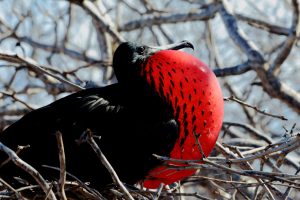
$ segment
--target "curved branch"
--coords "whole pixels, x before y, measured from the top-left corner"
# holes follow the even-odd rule
[[[76,4],[82,7],[86,12],[90,14],[93,19],[98,22],[100,27],[101,26],[103,30],[104,30],[118,43],[124,42],[125,40],[118,32],[115,28],[113,24],[108,22],[98,11],[95,5],[90,1],[84,0],[83,2]]]
[[[299,24],[300,18],[299,20],[300,16],[299,5],[297,0],[293,0],[292,2],[293,14],[292,25],[289,31],[288,37],[281,48],[281,49],[274,61],[271,65],[269,71],[270,72],[274,73],[275,75],[278,74],[279,70],[279,69],[282,64],[286,59],[289,55],[292,49],[292,48],[296,42],[299,35],[300,27],[300,22]]]
[[[235,122],[223,122],[223,124],[229,126],[233,126],[240,127],[250,132],[256,136],[254,137],[256,137],[268,143],[269,144],[271,144],[273,142],[272,138],[267,135],[264,133],[263,133],[257,129],[248,124],[244,124]]]
[[[134,200],[130,193],[129,192],[119,178],[117,174],[109,162],[106,157],[101,150],[98,145],[93,138],[93,132],[92,134],[91,130],[87,129],[83,134],[83,138],[85,138],[86,142],[90,145],[97,156],[100,160],[102,164],[103,164],[110,174],[113,181],[117,186],[119,186],[124,195],[124,198],[128,200]]]
[[[240,29],[237,24],[237,21],[227,0],[222,0],[222,3],[220,7],[219,12],[225,25],[230,37],[234,42],[241,50],[241,51],[245,53],[248,58],[250,62],[259,63],[264,63],[264,59],[262,55],[258,50],[258,49],[254,43],[247,39],[247,37],[243,30]]]
[[[250,25],[259,29],[267,31],[270,33],[276,34],[279,35],[283,35],[288,36],[290,32],[289,29],[284,27],[275,25],[261,20],[252,18],[241,14],[235,14],[235,15],[239,20],[244,21]]]
[[[93,22],[94,25],[96,29],[97,39],[98,43],[100,48],[99,49],[101,53],[101,56],[102,60],[110,61],[111,63],[113,54],[112,51],[112,43],[111,38],[110,36],[99,22],[94,19]],[[103,4],[102,1],[97,1],[97,3],[99,10],[100,14],[103,15],[103,16],[105,20],[108,24],[113,24],[112,20],[111,19],[107,13],[107,9],[106,8]],[[103,80],[106,81],[111,77],[111,73],[110,67],[105,67],[104,70]]]
[[[105,62],[87,56],[82,53],[68,48],[64,46],[60,46],[50,45],[38,42],[26,36],[22,37],[15,36],[15,38],[21,42],[27,43],[28,44],[33,47],[45,50],[46,51],[52,52],[55,53],[64,53],[65,55],[70,57],[74,59],[90,63],[97,63],[104,64],[105,66]]]
[[[243,63],[235,66],[230,67],[222,68],[215,69],[213,70],[216,76],[219,77],[223,77],[233,75],[239,75],[247,72],[251,70],[252,70],[252,68],[249,61],[247,61]]]
[[[191,21],[200,21],[209,19],[214,17],[219,8],[219,3],[212,3],[207,6],[202,12],[202,10],[196,11],[192,11],[188,13],[165,13],[157,15],[152,15],[144,18],[131,21],[119,27],[120,32],[121,31],[130,31],[138,29],[141,29],[145,27],[150,27],[155,25],[168,24],[184,22]]]
[[[219,11],[220,13],[226,28],[231,38],[235,43],[247,56],[249,60],[251,67],[256,71],[257,75],[260,79],[262,81],[262,85],[265,91],[271,96],[275,98],[279,99],[284,102],[292,108],[296,112],[300,114],[300,94],[296,91],[284,83],[279,80],[275,75],[269,72],[270,66],[264,59],[263,55],[258,51],[256,46],[252,42],[247,39],[245,34],[242,30],[238,28],[236,19],[232,12],[229,4],[227,0],[221,0],[222,4]]]
[[[33,59],[29,58],[22,57],[15,54],[12,54],[0,53],[0,60],[2,60],[13,63],[22,64],[23,64],[29,67],[34,71],[40,74],[45,75],[45,74],[50,76],[58,80],[63,83],[67,84],[77,90],[79,90],[84,89],[84,88],[61,77],[57,75],[53,74],[44,68],[38,65]]]

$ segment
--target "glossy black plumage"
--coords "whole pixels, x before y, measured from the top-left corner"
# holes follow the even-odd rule
[[[65,149],[67,171],[85,182],[90,182],[92,187],[99,188],[113,181],[110,176],[88,144],[80,144],[76,142],[87,128],[91,129],[94,134],[102,138],[96,141],[116,171],[122,181],[131,184],[144,178],[148,171],[160,163],[151,154],[156,154],[168,156],[178,136],[178,127],[167,104],[152,92],[151,87],[143,82],[137,74],[138,68],[142,67],[147,57],[153,53],[154,49],[144,46],[140,46],[130,43],[122,43],[114,55],[113,66],[119,83],[101,88],[86,89],[61,99],[49,105],[31,112],[5,130],[0,135],[0,141],[14,150],[20,145],[31,145],[20,153],[20,157],[41,172],[43,176],[50,180],[58,180],[60,172],[40,166],[47,165],[59,167],[59,163],[55,133],[58,129],[62,133]],[[10,162],[0,168],[0,175],[3,179],[12,181],[12,176],[20,176],[30,181],[30,176]],[[0,151],[0,163],[8,157]]]

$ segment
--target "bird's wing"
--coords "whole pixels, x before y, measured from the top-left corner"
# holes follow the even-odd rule
[[[33,111],[27,114],[19,120],[6,129],[0,135],[0,141],[9,145],[12,144],[25,145],[32,142],[42,135],[49,135],[54,133],[57,131],[65,132],[64,134],[68,135],[70,134],[76,137],[83,131],[90,126],[94,126],[104,120],[103,123],[107,128],[107,119],[115,118],[123,108],[122,103],[122,92],[118,84],[114,84],[112,85],[100,88],[94,88],[83,90],[60,99],[46,106]]]
[[[106,170],[101,168],[101,164],[92,150],[86,143],[80,144],[77,142],[85,130],[89,127],[93,132],[95,129],[97,135],[103,134],[105,135],[116,134],[116,129],[112,127],[118,127],[122,121],[121,113],[124,108],[122,104],[122,91],[118,83],[100,88],[94,88],[83,90],[60,99],[48,105],[33,111],[27,114],[0,133],[0,141],[7,146],[16,151],[19,146],[30,146],[27,148],[23,149],[19,155],[22,159],[30,164],[41,172],[46,169],[41,165],[59,166],[57,142],[54,132],[58,131],[62,132],[64,147],[65,145],[66,162],[68,166],[68,170],[72,173],[81,175],[81,177],[92,180],[93,174],[102,173]],[[10,162],[1,167],[1,163],[7,159],[7,155],[0,151],[0,177],[5,177],[8,181],[13,176],[19,176],[28,178],[26,173],[15,166]],[[57,171],[48,169],[42,174],[47,177],[57,175]],[[106,179],[111,180],[108,175]],[[108,142],[112,141],[109,138]]]

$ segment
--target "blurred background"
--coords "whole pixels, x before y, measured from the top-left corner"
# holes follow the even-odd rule
[[[161,1],[149,0],[96,0],[92,1],[70,0],[0,0],[0,131],[31,110],[38,108],[82,88],[104,86],[117,81],[111,66],[113,52],[122,41],[131,41],[148,45],[159,45],[186,40],[194,44],[195,50],[185,50],[207,63],[215,72],[222,87],[225,104],[225,116],[223,128],[219,138],[219,145],[213,153],[212,157],[230,158],[222,151],[222,146],[236,155],[240,155],[231,148],[238,148],[241,155],[237,157],[254,155],[266,151],[268,145],[274,144],[279,146],[295,140],[299,143],[300,85],[299,23],[300,15],[298,0],[242,0],[165,0]],[[175,192],[185,194],[185,199],[215,199],[300,199],[299,192],[300,185],[298,173],[300,160],[299,145],[294,148],[275,150],[266,156],[258,156],[254,159],[248,160],[251,170],[295,175],[291,182],[280,182],[276,179],[261,177],[255,178],[217,170],[203,167],[198,176],[184,182]],[[243,170],[241,166],[235,166],[236,169]]]

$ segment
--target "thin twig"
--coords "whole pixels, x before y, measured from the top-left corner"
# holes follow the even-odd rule
[[[99,192],[89,187],[83,182],[78,178],[72,174],[66,171],[66,175],[70,177],[76,181],[79,185],[80,186],[88,191],[92,195],[97,199],[105,199]],[[41,166],[49,169],[55,170],[60,172],[60,168],[52,166],[47,165],[43,165]]]
[[[153,199],[154,200],[158,200],[160,196],[163,189],[164,185],[165,184],[161,183],[158,189],[157,190],[157,191],[154,196]]]
[[[11,98],[15,101],[20,103],[30,110],[34,110],[34,108],[24,101],[17,97],[16,96],[14,93],[10,93],[2,91],[1,93],[0,91],[0,95],[1,94],[3,95]]]
[[[262,133],[262,132],[256,129],[248,124],[244,124],[235,122],[223,122],[223,125],[230,126],[242,127],[243,128],[248,131],[249,131],[256,137],[262,140],[263,140],[269,144],[271,144],[273,141],[271,137],[269,137],[266,133]]]
[[[234,101],[242,105],[253,109],[257,112],[267,116],[269,116],[283,120],[288,120],[285,116],[270,114],[272,113],[268,113],[265,111],[261,110],[255,106],[253,106],[238,99],[233,96],[228,97],[224,98],[225,101],[230,101],[228,100]]]
[[[0,60],[4,60],[8,62],[20,64],[24,64],[29,67],[34,71],[39,72],[39,73],[48,75],[58,80],[63,83],[67,84],[77,90],[81,90],[84,89],[84,88],[63,78],[55,74],[53,74],[41,66],[38,65],[33,59],[19,56],[19,55],[14,54],[0,53]]]
[[[9,184],[1,178],[0,177],[0,182],[4,185],[10,190],[13,191],[16,196],[19,200],[26,200],[26,198],[25,198],[19,193],[20,192],[15,189]]]
[[[97,155],[101,162],[106,168],[110,174],[111,176],[111,177],[116,185],[119,186],[124,195],[124,199],[125,198],[128,200],[134,200],[133,198],[124,185],[120,180],[117,174],[105,156],[102,152],[97,144],[93,138],[93,136],[91,130],[87,129],[83,134],[85,134],[85,137],[87,142],[92,148]]]
[[[0,150],[7,154],[11,159],[13,161],[15,165],[19,167],[28,173],[33,177],[43,190],[46,195],[49,193],[49,198],[53,200],[56,200],[56,198],[50,186],[37,170],[32,167],[32,166],[28,164],[18,157],[16,153],[12,150],[4,145],[4,144],[0,142]]]
[[[67,200],[66,193],[65,195],[65,190],[66,174],[66,169],[65,154],[63,140],[62,135],[60,131],[57,131],[56,133],[56,137],[57,141],[59,154],[60,168],[60,177],[58,187],[58,193],[61,199],[62,200]]]

